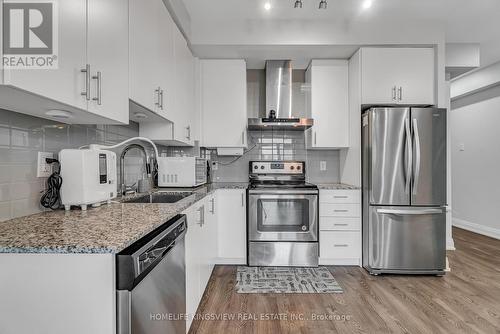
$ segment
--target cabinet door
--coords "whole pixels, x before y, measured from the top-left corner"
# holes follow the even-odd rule
[[[88,21],[87,54],[92,74],[91,95],[88,110],[92,112],[125,124],[129,123],[128,100],[129,89],[128,84],[128,2],[121,0],[88,0]]]
[[[129,3],[129,69],[129,95],[130,99],[148,109],[159,112],[159,96],[156,91],[160,86],[161,82],[160,78],[159,69],[162,57],[160,44],[161,36],[161,25],[160,23],[163,4],[161,0],[130,0]]]
[[[217,210],[216,205],[216,199],[215,195],[207,196],[205,203],[205,222],[203,226],[203,249],[200,253],[202,260],[200,285],[200,289],[202,296],[210,278],[217,255],[217,221],[216,214]]]
[[[155,66],[159,76],[159,86],[161,87],[160,106],[159,105],[160,111],[167,119],[172,120],[175,118],[175,102],[177,90],[176,87],[175,73],[174,34],[175,24],[163,2],[160,0],[160,8],[158,13],[160,25],[159,30],[160,33],[156,41],[159,45],[159,63]]]
[[[434,94],[435,84],[434,50],[431,48],[363,48],[362,53],[362,104],[435,104]],[[399,90],[401,88],[401,96]]]
[[[246,101],[246,64],[244,60],[203,60],[200,62],[201,80],[202,135],[202,145],[206,147],[246,147],[246,126],[247,122]]]
[[[188,227],[185,239],[185,253],[186,275],[186,312],[191,318],[196,312],[201,297],[200,286],[200,255],[203,251],[200,247],[200,243],[202,239],[200,221],[201,221],[200,210],[201,205],[193,205],[183,213],[186,214]],[[187,328],[189,328],[191,321],[188,319]]]
[[[85,68],[86,60],[86,0],[65,0],[63,1],[58,1],[58,23],[59,27],[58,32],[58,69],[52,70],[4,70],[4,83],[8,85],[12,85],[22,89],[69,105],[78,108],[87,110],[87,101],[85,97],[80,94],[85,90],[85,73],[81,73],[81,69]]]
[[[176,90],[172,120],[174,124],[173,132],[174,140],[189,145],[193,145],[192,128],[194,113],[194,59],[184,37],[176,26],[173,27],[175,65],[175,88]]]
[[[247,258],[246,215],[246,190],[233,190],[221,189],[217,191],[218,229],[218,262],[232,264],[247,264]]]
[[[310,102],[310,114],[314,121],[314,125],[309,132],[309,147],[314,148],[343,148],[349,146],[349,116],[348,93],[348,61],[340,60],[313,60],[307,72],[308,81],[311,85]]]

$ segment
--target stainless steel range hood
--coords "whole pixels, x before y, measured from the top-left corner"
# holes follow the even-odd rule
[[[303,131],[309,128],[313,125],[313,119],[294,117],[292,110],[292,69],[290,60],[268,60],[266,63],[266,108],[260,118],[248,118],[248,129],[251,130],[283,129],[299,131]]]

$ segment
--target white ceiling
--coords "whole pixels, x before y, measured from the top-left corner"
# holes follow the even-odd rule
[[[244,57],[255,66],[260,66],[262,58],[281,58],[287,55],[300,63],[306,62],[306,55],[319,58],[330,57],[348,57],[352,52],[355,44],[398,44],[409,43],[424,44],[432,41],[423,37],[431,35],[437,40],[444,38],[445,42],[481,43],[481,65],[484,66],[500,60],[500,0],[374,0],[371,9],[362,10],[362,3],[367,0],[328,0],[328,10],[317,10],[318,0],[303,0],[304,5],[303,9],[293,9],[294,0],[183,0],[190,17],[190,38],[193,49],[200,57],[219,57],[224,55],[236,57]],[[264,2],[270,2],[272,7],[269,11],[264,10]],[[304,45],[308,45],[308,50],[304,50]]]

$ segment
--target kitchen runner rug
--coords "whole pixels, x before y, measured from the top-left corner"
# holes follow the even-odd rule
[[[343,293],[342,289],[329,270],[323,267],[314,268],[296,267],[254,267],[238,266],[237,271],[236,286],[237,293]]]

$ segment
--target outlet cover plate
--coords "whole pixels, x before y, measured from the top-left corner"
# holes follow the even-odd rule
[[[320,171],[326,171],[327,169],[327,162],[325,161],[320,161]]]
[[[45,160],[47,158],[53,158],[54,154],[51,152],[38,152],[37,167],[37,177],[49,177],[52,173],[52,164],[47,164]]]

